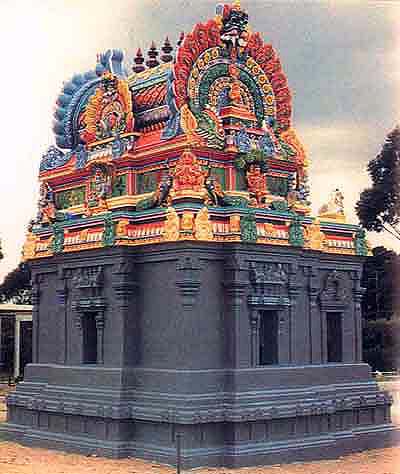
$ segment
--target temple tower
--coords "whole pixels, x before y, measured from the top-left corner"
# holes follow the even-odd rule
[[[23,255],[32,267],[34,310],[33,363],[26,368],[25,379],[8,399],[9,419],[0,429],[9,437],[25,443],[117,457],[136,456],[174,464],[176,433],[182,434],[184,466],[214,465],[237,466],[327,457],[388,443],[395,430],[390,420],[390,397],[379,390],[368,365],[362,363],[360,274],[368,251],[363,230],[346,222],[340,190],[335,190],[317,218],[310,216],[307,156],[292,124],[291,95],[277,52],[248,26],[248,14],[236,3],[218,6],[216,16],[181,38],[175,51],[167,39],[159,52],[153,43],[146,60],[138,49],[131,76],[125,77],[122,51],[113,50],[99,56],[95,70],[77,75],[65,84],[56,104],[54,130],[57,142],[44,155],[40,164],[40,195],[38,215],[30,224]]]

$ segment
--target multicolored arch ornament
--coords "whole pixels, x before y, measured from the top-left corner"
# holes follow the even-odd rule
[[[24,259],[47,257],[56,253],[118,245],[138,245],[178,240],[237,241],[273,245],[290,245],[320,251],[353,254],[366,254],[365,235],[355,226],[347,224],[343,210],[324,212],[317,219],[310,217],[308,174],[308,159],[292,125],[291,94],[277,52],[249,27],[248,16],[237,0],[232,4],[218,5],[214,19],[196,25],[191,33],[181,36],[174,55],[169,39],[165,40],[161,56],[153,42],[146,61],[140,48],[135,56],[132,75],[126,72],[121,51],[111,50],[99,55],[94,70],[76,75],[64,85],[56,103],[54,127],[55,142],[42,157],[39,174],[41,189],[37,217],[31,222],[24,252]]]
[[[75,157],[77,168],[83,168],[88,158],[88,150],[102,144],[122,140],[122,144],[118,144],[120,149],[119,154],[114,145],[114,153],[120,155],[131,146],[134,135],[134,123],[131,93],[129,89],[127,79],[122,66],[123,56],[122,50],[110,50],[103,54],[99,55],[95,70],[82,74],[75,75],[70,81],[66,82],[57,100],[53,128],[58,148],[51,146],[42,159],[40,171],[47,171],[64,165]]]
[[[217,15],[215,19],[195,26],[193,32],[187,35],[178,49],[170,80],[169,106],[172,111],[171,124],[179,115],[184,129],[189,129],[200,134],[209,124],[209,139],[218,127],[210,111],[224,115],[223,109],[231,106],[240,110],[235,111],[241,120],[236,122],[257,126],[265,129],[266,134],[280,135],[291,128],[291,97],[286,78],[282,70],[279,58],[271,45],[264,43],[259,33],[251,33],[248,24],[248,16],[237,3],[233,6],[225,5],[217,7]],[[198,129],[192,130],[197,122]],[[300,148],[298,153],[305,153]]]

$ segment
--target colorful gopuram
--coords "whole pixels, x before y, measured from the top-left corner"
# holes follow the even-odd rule
[[[139,48],[133,60],[132,74],[126,74],[121,51],[111,50],[99,56],[94,70],[75,76],[63,86],[56,105],[54,128],[56,144],[45,153],[40,164],[40,195],[37,217],[31,221],[23,253],[32,270],[33,298],[33,363],[26,367],[24,380],[8,398],[8,420],[0,429],[5,437],[29,444],[115,457],[134,456],[175,464],[176,441],[179,434],[183,466],[241,466],[330,457],[389,443],[397,432],[390,419],[391,396],[380,391],[367,364],[362,363],[361,276],[363,260],[368,251],[363,230],[346,222],[341,191],[335,189],[317,217],[310,216],[307,155],[292,125],[291,93],[276,50],[249,27],[248,15],[237,0],[232,4],[217,5],[216,16],[180,37],[175,50],[168,37],[159,51],[153,42],[146,57]]]
[[[198,23],[192,32],[182,37],[175,52],[167,38],[160,56],[153,43],[146,62],[140,49],[134,59],[133,74],[126,76],[122,51],[109,51],[99,57],[95,70],[75,76],[65,84],[56,104],[54,131],[57,143],[44,154],[40,166],[40,195],[38,217],[32,222],[23,253],[26,260],[82,250],[115,246],[127,246],[186,240],[225,242],[255,242],[259,244],[292,246],[345,255],[366,255],[365,235],[357,227],[345,223],[342,200],[333,198],[319,219],[309,217],[308,158],[292,124],[291,94],[277,52],[248,27],[248,15],[237,6],[224,5],[218,8],[216,17],[206,23]]]

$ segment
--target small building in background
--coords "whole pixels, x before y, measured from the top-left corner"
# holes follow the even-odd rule
[[[7,303],[5,304],[0,304],[0,379],[18,378],[23,377],[24,368],[28,363],[32,362],[32,305],[24,305]]]

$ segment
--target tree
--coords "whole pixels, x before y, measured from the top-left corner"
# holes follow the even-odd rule
[[[369,230],[380,232],[384,230],[390,233],[396,238],[400,240],[400,129],[398,125],[393,131],[388,134],[386,141],[381,151],[377,157],[369,162],[367,169],[372,180],[372,186],[366,189],[360,194],[360,198],[356,205],[356,212],[360,221],[362,226]]]
[[[374,370],[378,370],[383,372],[396,370],[398,367],[398,355],[400,352],[400,341],[399,337],[400,331],[400,320],[389,320],[379,319],[375,321],[364,321],[363,332],[363,360],[369,364]]]
[[[0,302],[12,302],[18,304],[31,304],[31,285],[30,281],[31,277],[29,266],[24,263],[20,263],[18,267],[6,275],[6,276],[3,282],[0,286]]]
[[[396,307],[396,276],[400,262],[400,258],[393,250],[388,250],[382,246],[373,248],[371,257],[368,257],[365,263],[362,278],[362,285],[366,290],[362,304],[362,310],[364,318],[368,320],[384,319],[388,320],[393,318]]]
[[[373,249],[372,254],[365,262],[361,285],[367,289],[362,302],[363,324],[363,360],[370,364],[374,370],[387,371],[395,370],[400,347],[400,320],[398,312],[399,295],[396,286],[400,273],[400,255],[381,246]]]

